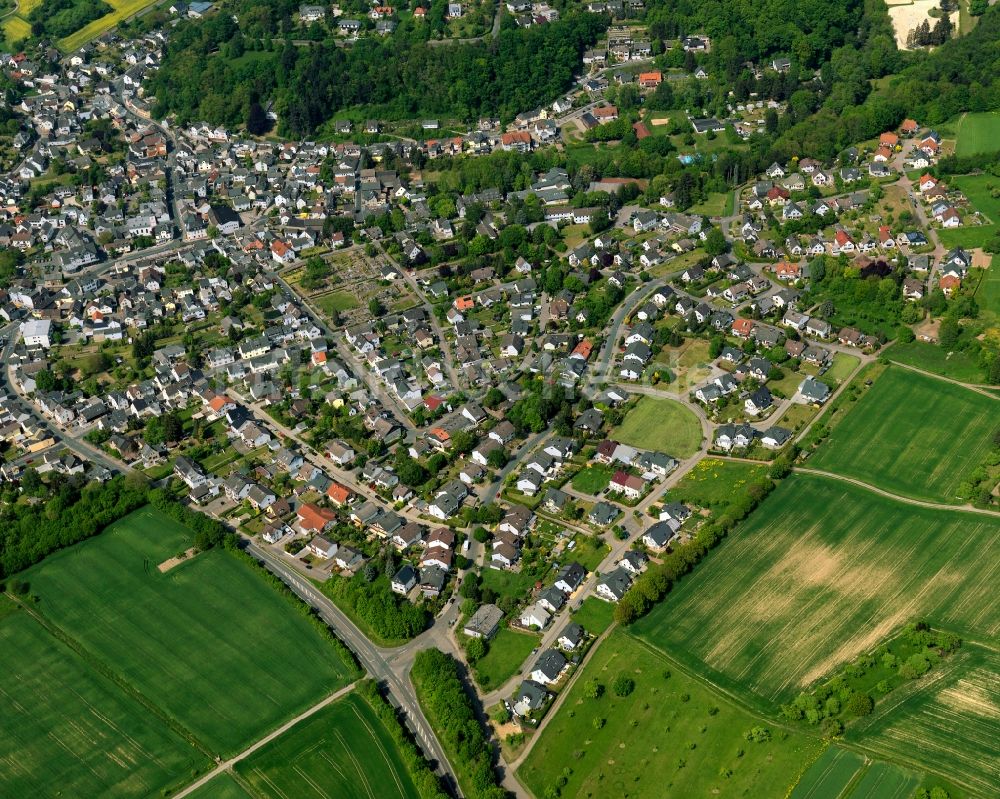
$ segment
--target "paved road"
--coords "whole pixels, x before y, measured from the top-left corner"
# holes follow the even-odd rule
[[[352,683],[330,695],[283,725],[268,735],[262,738],[237,755],[221,763],[214,769],[181,791],[173,795],[173,799],[182,799],[195,791],[221,773],[229,770],[232,766],[248,757],[265,745],[283,734],[301,721],[305,720],[350,692],[355,687],[356,683]]]

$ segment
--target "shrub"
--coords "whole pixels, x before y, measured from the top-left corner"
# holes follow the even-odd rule
[[[615,694],[620,697],[625,697],[632,693],[635,687],[635,683],[633,679],[623,674],[619,674],[614,680],[612,684],[612,688]]]

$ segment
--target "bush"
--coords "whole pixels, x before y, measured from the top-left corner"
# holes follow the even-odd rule
[[[871,696],[865,693],[855,692],[850,696],[845,705],[845,709],[850,715],[858,718],[870,715],[874,709],[874,701]]]
[[[750,742],[759,743],[767,742],[771,740],[771,734],[768,728],[764,727],[756,726],[744,733],[744,738]]]
[[[619,674],[614,680],[612,684],[612,688],[615,694],[620,697],[625,697],[632,693],[635,687],[635,683],[633,679],[623,674]]]

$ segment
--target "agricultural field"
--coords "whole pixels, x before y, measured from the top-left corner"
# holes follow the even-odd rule
[[[980,316],[990,324],[995,325],[1000,323],[1000,257],[994,256],[976,291],[975,298],[980,309]]]
[[[188,795],[192,799],[253,799],[250,796],[231,774],[224,772]]]
[[[162,573],[157,566],[192,545],[190,531],[148,506],[117,522],[98,537],[57,553],[22,575],[39,598],[38,611],[186,729],[208,750],[221,755],[237,751],[286,719],[349,682],[350,670],[330,643],[263,580],[233,556],[221,550],[201,553]]]
[[[982,383],[986,377],[979,363],[962,351],[947,352],[936,344],[918,341],[906,343],[896,342],[885,351],[886,357],[899,363],[910,365],[941,376],[968,383]]]
[[[104,0],[115,10],[91,22],[58,42],[59,48],[64,52],[69,53],[81,47],[102,34],[119,23],[135,15],[156,2],[156,0]]]
[[[400,753],[391,737],[371,708],[362,697],[351,694],[316,713],[236,765],[236,772],[252,789],[256,796],[278,799],[290,797],[316,797],[320,799],[417,799],[418,794]]]
[[[968,638],[994,638],[1000,633],[1000,600],[994,588],[1000,564],[1000,521],[986,516],[907,505],[838,479],[795,473],[782,481],[764,503],[632,630],[643,639],[704,673],[706,665],[712,680],[763,708],[792,699],[798,692],[879,643],[908,621],[918,618]]]
[[[9,49],[13,49],[13,44],[31,36],[31,27],[29,23],[19,15],[12,15],[5,18],[0,24],[3,34],[3,39],[2,43]]]
[[[516,631],[508,627],[502,627],[488,644],[488,653],[474,664],[473,670],[477,684],[487,690],[493,690],[501,686],[514,676],[531,653],[540,644],[540,636],[525,632]]]
[[[621,425],[613,430],[608,436],[622,443],[647,450],[659,450],[679,459],[691,456],[701,448],[702,430],[700,421],[694,413],[682,404],[673,400],[642,396],[635,407],[630,410]]]
[[[944,502],[960,502],[957,490],[970,471],[978,465],[991,447],[1000,416],[1000,403],[984,395],[938,379],[897,367],[891,367],[880,375],[845,417],[835,425],[828,439],[808,461],[810,467],[846,475],[900,495]]]
[[[812,765],[801,778],[790,795],[790,799],[837,799],[843,795],[848,786],[864,766],[864,758],[857,753],[838,747],[830,746]]]
[[[956,126],[956,155],[962,157],[1000,150],[1000,113],[993,112],[963,113]]]
[[[23,610],[9,612],[14,605],[0,595],[0,649],[4,654],[4,667],[0,675],[0,713],[4,721],[0,741],[0,795],[11,797],[44,796],[98,796],[111,798],[158,794],[185,785],[197,771],[207,769],[211,760],[105,676]]]
[[[928,767],[942,772],[941,776],[978,796],[994,796],[1000,781],[1000,762],[997,758],[997,743],[1000,739],[1000,653],[965,643],[960,653],[952,658],[934,678],[923,681],[917,691],[886,712],[877,712],[870,723],[859,729],[849,731],[850,737],[885,757]]]
[[[914,791],[920,784],[920,778],[916,774],[889,763],[877,762],[871,765],[862,775],[850,794],[850,799],[910,799]]]
[[[776,728],[736,706],[630,636],[616,631],[595,651],[554,717],[550,720],[517,774],[536,797],[541,797],[565,775],[567,781],[559,795],[566,797],[629,797],[639,799],[666,797],[783,797],[824,746],[818,740]],[[620,674],[634,680],[634,690],[622,698],[611,687]],[[598,699],[587,697],[586,684],[594,679],[605,687]],[[766,729],[761,742],[747,741],[746,734],[756,727]]]

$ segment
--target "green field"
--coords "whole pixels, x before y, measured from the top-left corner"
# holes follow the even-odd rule
[[[844,353],[838,352],[835,353],[829,369],[824,373],[823,378],[826,381],[838,385],[848,378],[861,361],[858,357]]]
[[[581,603],[580,608],[572,612],[572,620],[582,626],[586,632],[596,636],[604,632],[613,623],[614,606],[610,603],[597,598],[593,596],[589,596]]]
[[[836,479],[795,473],[781,482],[760,507],[633,629],[634,633],[750,700],[788,701],[798,692],[888,637],[916,617],[969,638],[995,638],[1000,632],[1000,600],[994,586],[1000,562],[1000,520],[969,513],[910,506]]]
[[[548,796],[547,790],[562,777],[566,778],[560,797],[630,797],[634,799],[669,797],[783,797],[823,746],[818,740],[776,729],[733,704],[629,636],[616,631],[596,650],[571,688],[564,703],[546,727],[517,774],[536,797]],[[635,681],[635,690],[626,697],[618,697],[611,688],[613,679],[623,673]],[[758,743],[746,741],[744,734],[755,727],[769,728],[771,740]],[[583,688],[590,679],[597,679],[606,689],[599,699],[588,698]],[[605,719],[599,729],[594,719]]]
[[[857,753],[837,747],[829,747],[804,774],[790,795],[790,799],[837,799],[843,795],[845,790],[864,765],[864,758]]]
[[[945,502],[960,502],[956,489],[973,469],[978,466],[989,450],[1000,419],[1000,404],[997,400],[953,384],[899,367],[891,367],[880,375],[846,416],[835,426],[828,439],[808,461],[810,467],[858,478],[867,483],[900,495]]]
[[[492,690],[501,686],[518,672],[530,654],[540,644],[540,636],[525,632],[518,632],[504,625],[488,643],[488,652],[484,657],[475,663],[473,669],[477,683],[486,690]]]
[[[956,155],[961,157],[1000,150],[1000,113],[992,112],[964,113],[956,125]]]
[[[870,722],[858,730],[850,730],[850,737],[888,758],[935,770],[948,780],[980,796],[995,796],[1000,780],[1000,761],[997,757],[997,746],[1000,739],[1000,654],[993,650],[965,644],[960,652],[930,678],[920,683],[915,693],[907,695],[887,713],[876,713]]]
[[[13,44],[31,36],[31,25],[22,17],[15,15],[4,18],[1,24],[5,40],[4,44],[9,48],[12,48]]]
[[[231,774],[224,772],[196,790],[189,795],[190,799],[252,799]]]
[[[894,343],[885,352],[886,357],[897,362],[914,366],[941,376],[968,383],[982,383],[985,379],[985,375],[979,363],[962,351],[948,352],[936,344],[918,341],[906,343]]]
[[[278,799],[314,797],[321,799],[416,799],[418,794],[395,743],[371,708],[362,697],[352,694],[319,711],[238,764],[235,770],[251,787],[257,796]]]
[[[99,673],[68,646],[56,638],[24,610],[5,615],[0,622],[0,649],[4,654],[4,667],[0,674],[0,715],[3,719],[3,731],[0,735],[0,795],[9,797],[58,796],[128,797],[159,794],[162,789],[183,787],[195,773],[208,767],[211,760],[154,716],[134,698],[121,691],[113,681]],[[5,611],[11,604],[0,596]]]
[[[162,574],[156,566],[191,545],[190,531],[148,506],[117,522],[98,537],[55,554],[23,575],[40,598],[39,611],[195,736],[208,750],[222,754],[234,752],[348,682],[349,670],[331,644],[260,577],[229,553],[220,550],[203,553]]]
[[[991,324],[996,325],[1000,320],[1000,257],[994,256],[989,267],[976,291],[975,297],[980,309],[981,318]]]
[[[667,491],[664,498],[668,501],[680,501],[708,508],[722,508],[728,506],[736,494],[740,493],[747,484],[768,476],[768,467],[762,464],[734,461],[726,461],[716,458],[704,458],[693,468],[674,486]]]
[[[581,470],[572,477],[571,485],[576,491],[592,495],[597,495],[607,487],[615,470],[608,466],[600,464],[594,464]]]
[[[341,312],[357,308],[359,305],[357,298],[352,294],[345,292],[333,292],[310,299],[311,301],[323,311],[327,316],[331,316],[335,312]]]
[[[610,437],[622,443],[642,449],[662,451],[676,458],[686,458],[699,451],[702,440],[702,429],[698,417],[684,405],[673,400],[642,396],[635,407],[628,412],[622,424],[611,432]]]
[[[910,799],[914,791],[920,784],[920,778],[915,774],[892,764],[881,762],[876,762],[867,769],[855,786],[850,795],[850,799]]]

